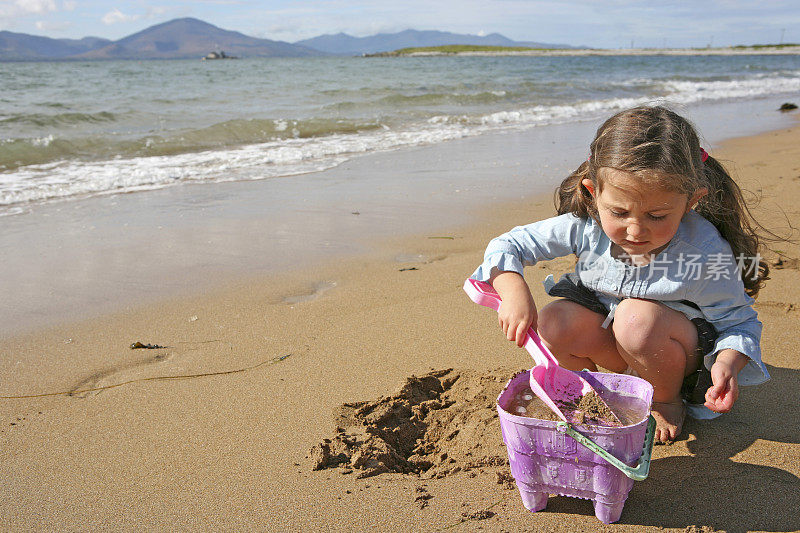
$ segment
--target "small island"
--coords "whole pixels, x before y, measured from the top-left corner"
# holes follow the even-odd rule
[[[800,54],[800,44],[794,43],[787,44],[741,45],[728,47],[682,48],[637,48],[615,49],[577,48],[537,48],[475,45],[451,45],[427,47],[418,47],[404,48],[392,51],[364,55],[364,57],[418,57],[441,56],[579,56],[600,55],[607,56],[662,55],[767,55],[778,54],[793,55]]]
[[[420,47],[410,47],[387,52],[382,52],[371,54],[365,54],[366,57],[386,57],[409,56],[427,56],[440,55],[481,54],[491,55],[493,54],[502,55],[523,52],[551,50],[525,47],[492,46],[488,45],[444,45],[442,46]]]
[[[200,59],[205,60],[229,59],[238,59],[238,57],[234,56],[227,55],[223,50],[218,52],[212,52],[205,56]]]

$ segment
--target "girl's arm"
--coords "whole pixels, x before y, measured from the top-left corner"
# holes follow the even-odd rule
[[[743,354],[733,349],[723,349],[717,355],[716,360],[711,368],[712,385],[705,394],[705,406],[713,411],[722,413],[730,411],[738,396],[738,381],[737,377],[740,371],[747,365],[749,358]]]
[[[533,265],[540,261],[548,260],[573,254],[579,256],[582,251],[590,245],[590,241],[594,235],[600,232],[599,227],[573,215],[562,215],[523,226],[519,226],[506,233],[491,240],[486,249],[483,262],[470,277],[480,281],[488,282],[500,272],[509,271],[521,274],[524,267]]]
[[[501,327],[508,339],[516,342],[519,346],[523,345],[528,327],[537,327],[537,311],[529,288],[522,276],[524,267],[533,265],[540,261],[573,254],[580,255],[581,251],[590,245],[594,236],[602,230],[587,219],[583,219],[569,214],[565,214],[523,226],[519,226],[491,241],[487,247],[483,261],[470,278],[491,283],[503,300],[498,316]]]
[[[537,310],[530,290],[522,275],[512,271],[501,271],[491,278],[490,282],[502,299],[502,303],[498,312],[499,323],[508,340],[515,341],[518,346],[523,346],[529,327],[537,328]]]
[[[762,329],[762,325],[753,306],[755,300],[746,294],[737,262],[726,243],[722,246],[715,246],[705,243],[708,250],[703,272],[697,276],[697,283],[693,283],[686,298],[698,304],[705,319],[709,321],[719,333],[713,351],[720,359],[719,369],[726,368],[725,375],[732,374],[734,382],[723,388],[718,388],[724,380],[722,375],[718,374],[713,380],[714,386],[713,393],[718,394],[731,389],[731,385],[757,385],[770,379],[769,373],[762,361],[760,344]],[[728,408],[733,401],[721,401],[717,396],[710,398],[712,405],[719,406],[716,410]],[[733,390],[731,398],[735,400],[738,392]],[[733,354],[745,355],[743,359]],[[719,270],[712,271],[711,266]]]

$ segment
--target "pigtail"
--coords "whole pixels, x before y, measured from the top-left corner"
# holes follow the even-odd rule
[[[559,215],[571,213],[578,217],[591,217],[597,219],[597,214],[595,205],[592,196],[582,183],[583,178],[590,177],[591,166],[589,162],[583,162],[580,166],[565,179],[556,190],[554,200],[557,213]]]
[[[756,229],[757,225],[744,199],[741,189],[717,160],[709,156],[703,164],[704,173],[709,192],[699,203],[695,210],[714,225],[723,237],[730,245],[739,266],[746,293],[755,298],[769,276],[769,265],[759,257],[759,235]]]

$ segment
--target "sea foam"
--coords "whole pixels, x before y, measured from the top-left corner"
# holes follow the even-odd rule
[[[579,97],[566,81],[563,95],[535,93],[544,90],[532,81],[521,84],[514,90],[479,87],[469,94],[480,96],[480,102],[462,108],[464,88],[453,86],[451,102],[442,87],[433,87],[433,95],[385,95],[386,90],[366,87],[365,94],[378,94],[377,100],[349,107],[362,110],[389,100],[396,103],[380,116],[361,116],[290,119],[226,118],[210,126],[181,133],[169,138],[150,134],[138,141],[130,153],[107,157],[83,157],[87,145],[49,134],[19,139],[4,138],[0,150],[7,149],[11,161],[19,159],[10,150],[14,148],[27,157],[32,153],[61,159],[6,165],[7,170],[0,173],[0,210],[6,214],[18,212],[24,204],[162,188],[192,182],[218,182],[236,180],[257,180],[325,170],[358,155],[413,146],[438,143],[489,133],[538,127],[543,125],[598,119],[630,106],[658,103],[687,104],[757,98],[800,92],[800,70],[784,69],[775,71],[751,73],[735,79],[689,79],[676,73],[669,77],[652,79],[633,74],[603,86],[596,78],[587,97]],[[112,120],[117,115],[101,112],[91,115],[80,115],[81,120]],[[524,85],[534,92],[522,98],[519,93]],[[68,155],[69,147],[78,147],[79,155]],[[482,95],[488,94],[499,101],[488,103]],[[547,88],[559,85],[551,80],[541,86]],[[239,145],[228,145],[228,139],[234,139]]]

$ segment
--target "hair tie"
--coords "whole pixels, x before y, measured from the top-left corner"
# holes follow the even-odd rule
[[[709,155],[702,147],[700,148],[701,152],[701,161],[705,163],[707,160],[709,156]]]

